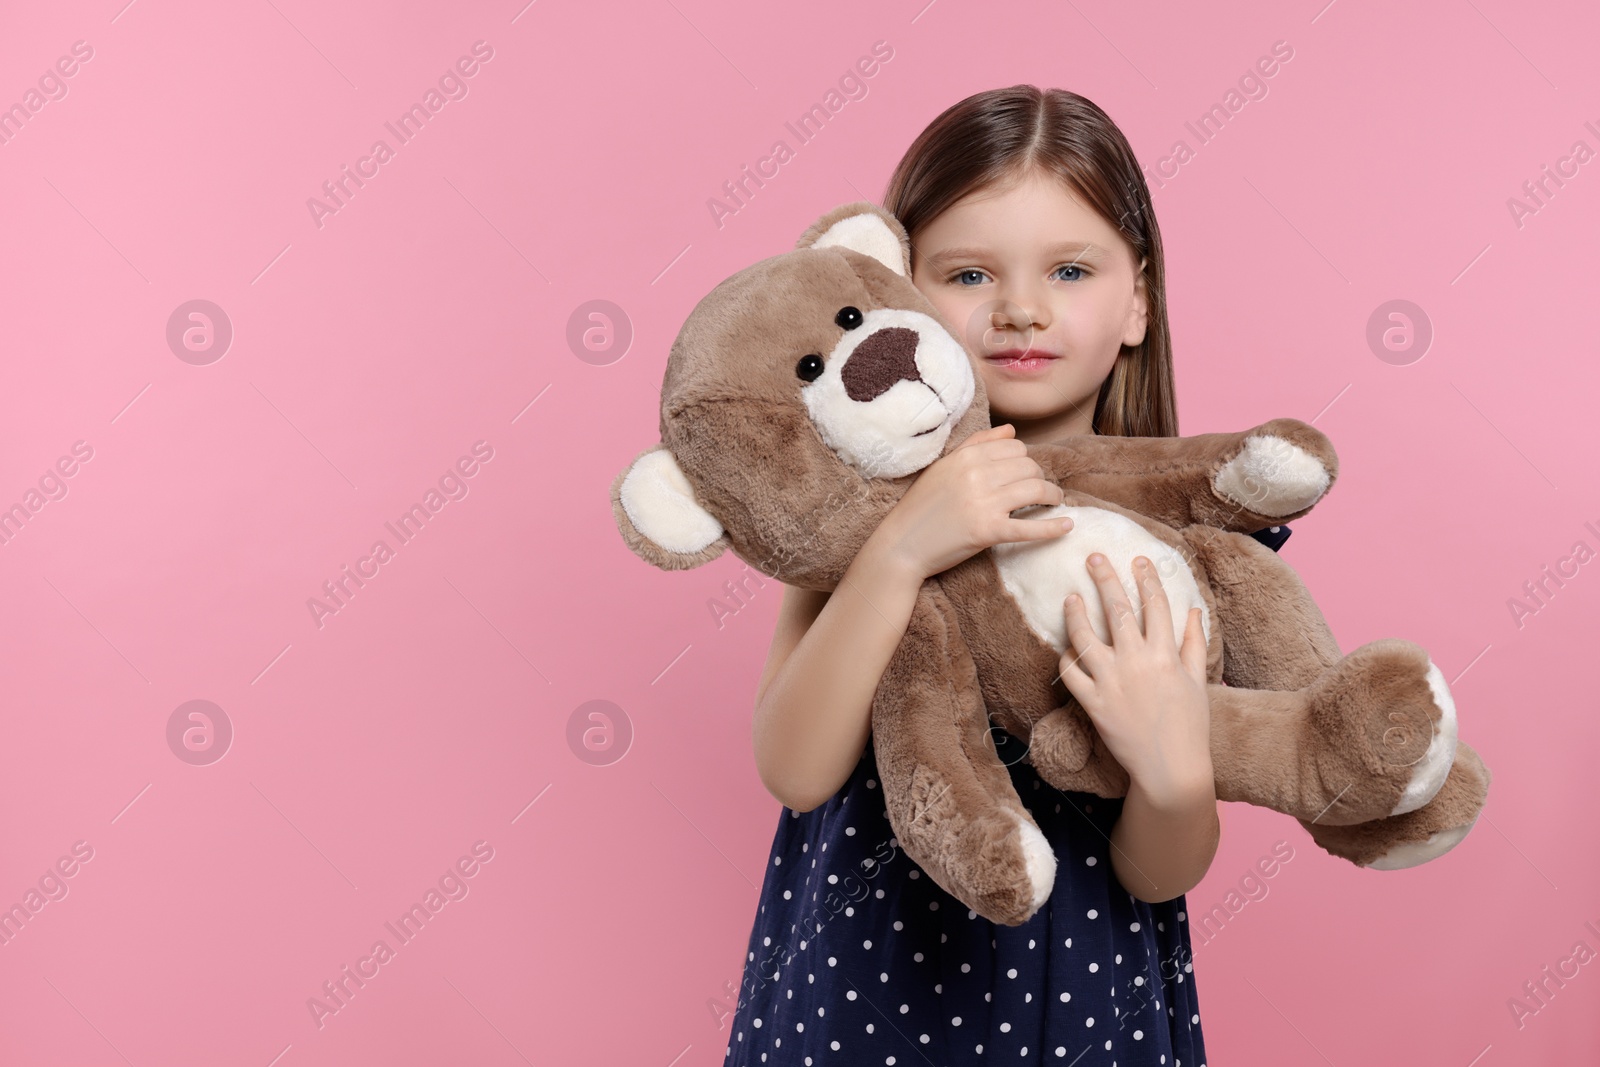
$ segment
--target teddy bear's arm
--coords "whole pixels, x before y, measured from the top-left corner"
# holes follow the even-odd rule
[[[1177,527],[1200,524],[1248,534],[1304,516],[1326,493],[1337,477],[1338,461],[1330,440],[1320,431],[1298,419],[1281,418],[1242,432],[1205,434],[1187,437],[1126,437],[1110,435],[1079,435],[1050,444],[1030,446],[1029,453],[1060,486],[1104,499]]]

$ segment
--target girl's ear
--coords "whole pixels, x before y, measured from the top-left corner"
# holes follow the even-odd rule
[[[859,201],[833,209],[808,228],[796,243],[796,248],[842,247],[869,256],[900,275],[910,277],[910,243],[904,228],[894,216],[867,201]]]
[[[1146,275],[1143,269],[1145,261],[1141,260],[1139,273],[1135,276],[1135,287],[1125,324],[1122,344],[1128,347],[1135,347],[1144,341],[1148,329],[1150,306],[1150,294]]]
[[[624,540],[639,557],[664,570],[692,569],[716,558],[731,544],[722,524],[698,503],[691,486],[669,449],[659,442],[639,454],[613,481],[611,492],[613,515]]]

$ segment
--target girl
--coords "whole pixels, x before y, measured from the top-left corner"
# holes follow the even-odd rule
[[[1091,433],[1173,437],[1177,429],[1160,238],[1141,171],[1121,131],[1091,101],[1070,92],[1020,86],[976,94],[944,111],[913,143],[891,178],[884,206],[904,223],[913,245],[913,281],[964,340],[988,393],[992,424],[925,469],[866,543],[832,595],[787,586],[757,698],[752,739],[762,782],[784,804],[767,869],[726,1051],[728,1064],[953,1065],[977,1063],[1205,1065],[1184,894],[1203,878],[1219,842],[1201,628],[1193,611],[1180,649],[1162,625],[1144,633],[1118,575],[1097,555],[1089,558],[1113,637],[1099,642],[1080,600],[1063,605],[1071,646],[1061,662],[1062,679],[1131,778],[1128,796],[1112,800],[1050,788],[1025,760],[1027,743],[995,729],[996,748],[1059,861],[1051,897],[1026,924],[991,924],[943,891],[897,848],[878,787],[870,730],[870,702],[925,579],[996,543],[1069,535],[1070,521],[1012,517],[1013,509],[1060,502],[1060,491],[1026,455],[1026,444]],[[1166,606],[1159,580],[1141,556],[1133,576],[1142,604]],[[1289,536],[1286,525],[1257,536],[1275,549]]]

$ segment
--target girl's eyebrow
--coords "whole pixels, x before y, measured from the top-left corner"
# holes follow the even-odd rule
[[[956,247],[941,250],[926,257],[926,261],[933,266],[961,261],[983,260],[992,256],[992,250],[973,247]],[[1091,259],[1099,257],[1100,249],[1092,242],[1075,240],[1062,242],[1049,247],[1046,251],[1052,258],[1063,256],[1071,256],[1081,259]]]

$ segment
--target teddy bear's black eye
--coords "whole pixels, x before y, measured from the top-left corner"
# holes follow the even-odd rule
[[[796,374],[802,381],[813,382],[821,376],[825,368],[824,362],[818,354],[808,354],[800,359],[796,368]]]
[[[846,306],[839,310],[835,318],[835,324],[846,330],[852,330],[860,326],[863,321],[862,313],[855,306]]]

